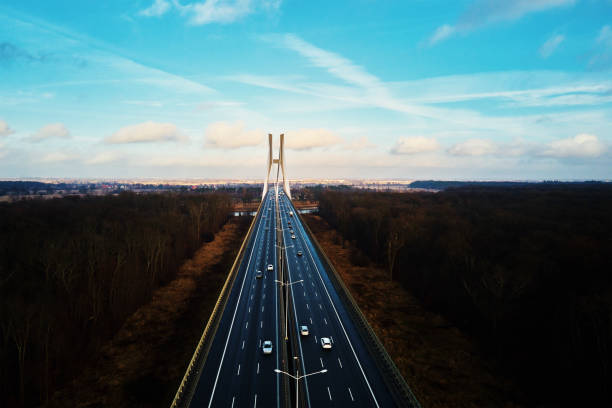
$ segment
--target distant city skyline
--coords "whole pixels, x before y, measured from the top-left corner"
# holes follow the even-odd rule
[[[95,2],[26,0],[0,3],[0,178],[211,179],[264,180],[266,159],[265,135],[286,133],[287,169],[290,179],[352,179],[569,180],[610,179],[612,167],[612,0],[559,0],[385,1],[361,0],[340,2],[264,0],[152,0]]]

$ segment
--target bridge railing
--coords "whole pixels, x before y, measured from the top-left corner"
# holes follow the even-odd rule
[[[345,306],[371,355],[375,357],[374,359],[382,375],[398,406],[420,408],[420,404],[414,395],[393,361],[369,324],[337,271],[312,232],[301,216],[295,211],[305,229],[308,233],[312,242],[319,255],[324,262],[326,268],[329,273],[328,275],[338,294]]]
[[[261,214],[260,215],[261,202],[257,210],[257,214],[253,219],[220,293],[214,308],[209,319],[186,371],[172,402],[171,408],[188,407],[194,394],[202,370],[219,324],[240,265],[240,262],[243,258],[246,245],[252,234],[253,228]]]

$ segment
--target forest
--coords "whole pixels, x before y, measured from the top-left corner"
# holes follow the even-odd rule
[[[0,362],[0,406],[37,406],[47,404],[53,390],[74,376],[103,343],[119,329],[126,318],[149,299],[156,288],[172,280],[182,263],[205,241],[210,241],[227,220],[233,204],[229,195],[216,193],[189,193],[138,194],[126,192],[116,196],[92,197],[71,197],[49,200],[25,200],[9,204],[0,202]]]
[[[449,189],[436,193],[379,193],[359,191],[318,190],[320,214],[344,239],[359,248],[352,256],[355,264],[376,263],[388,270],[388,278],[399,282],[419,299],[425,307],[443,315],[475,339],[487,357],[501,368],[502,372],[520,385],[523,395],[517,397],[527,406],[566,406],[575,405],[610,406],[612,401],[612,186],[607,183],[551,183],[513,186],[473,186]]]

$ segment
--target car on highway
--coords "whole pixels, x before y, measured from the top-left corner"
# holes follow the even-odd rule
[[[300,249],[297,253],[297,256],[302,256],[303,254],[301,250]]]
[[[273,267],[274,268],[272,264],[269,264],[267,268],[268,271],[273,271]]]
[[[294,234],[294,230],[292,229],[290,229],[290,233],[293,234]]]
[[[300,333],[302,336],[306,336],[309,335],[309,330],[307,326],[306,325],[302,325],[301,327],[300,325]]]
[[[322,337],[321,340],[321,345],[323,349],[330,349],[332,348],[332,344],[330,339],[326,337]]]
[[[296,239],[296,236],[295,235],[291,235],[291,236],[292,239]]]
[[[273,346],[272,341],[268,340],[267,340],[263,342],[262,348],[263,354],[271,354],[272,352]]]
[[[256,274],[256,278],[259,279],[261,279],[263,276],[263,274],[261,270],[257,270]]]

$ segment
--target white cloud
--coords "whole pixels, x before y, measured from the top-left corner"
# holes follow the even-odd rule
[[[287,148],[297,150],[307,150],[320,147],[329,147],[341,143],[342,139],[334,133],[326,129],[301,129],[285,133],[286,146]]]
[[[571,5],[575,3],[575,0],[514,0],[510,1],[490,0],[475,0],[470,6],[461,16],[455,26],[446,24],[438,27],[427,42],[432,45],[445,39],[456,33],[465,33],[493,23],[517,20],[530,13],[539,12],[558,7]]]
[[[139,14],[148,17],[155,17],[160,16],[166,13],[170,9],[171,5],[169,1],[165,0],[155,0],[153,4],[149,7],[139,12]]]
[[[544,59],[550,57],[564,40],[566,38],[562,35],[555,35],[550,38],[544,43],[542,45],[539,50],[540,54]]]
[[[494,154],[498,152],[498,149],[495,143],[489,140],[483,139],[468,139],[468,140],[458,143],[452,146],[448,151],[451,155],[456,156],[481,156]]]
[[[280,6],[282,0],[208,0],[183,4],[178,0],[173,0],[173,4],[181,14],[189,16],[191,24],[198,25],[202,25],[212,23],[230,23],[238,20],[258,10],[273,11],[277,10]]]
[[[434,151],[439,149],[440,146],[436,139],[419,136],[415,136],[413,137],[402,137],[397,140],[395,146],[391,149],[391,153],[398,154],[414,154]]]
[[[429,45],[433,45],[451,36],[455,32],[455,28],[447,24],[444,24],[436,29],[435,31],[428,41]]]
[[[29,140],[34,142],[38,142],[43,140],[55,138],[70,138],[70,133],[63,123],[52,123],[44,126],[35,133],[30,136]]]
[[[9,127],[8,123],[6,121],[2,120],[0,120],[0,137],[7,136],[12,134],[16,132],[15,131]]]
[[[562,158],[579,157],[585,158],[592,157],[597,157],[601,155],[606,151],[606,147],[595,135],[587,134],[578,134],[576,136],[564,139],[557,140],[549,143],[546,149],[542,152],[542,155]]]
[[[173,124],[169,123],[161,123],[149,121],[142,123],[124,127],[105,139],[106,143],[116,144],[135,143],[158,142],[177,142],[186,140],[186,136]]]
[[[612,67],[612,29],[608,24],[602,27],[596,40],[597,48],[598,48],[595,54],[590,58],[589,64],[594,67],[600,69],[607,69]]]
[[[243,121],[238,121],[234,123],[222,122],[216,122],[209,125],[205,131],[205,145],[216,148],[233,149],[244,147],[248,147],[260,145],[264,141],[265,133],[259,130],[246,130]]]
[[[602,28],[597,39],[597,42],[608,46],[612,45],[612,30],[610,26],[606,25],[602,27]]]

